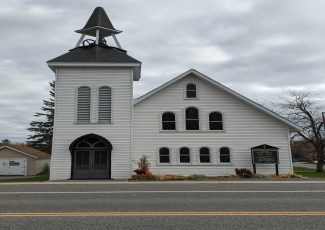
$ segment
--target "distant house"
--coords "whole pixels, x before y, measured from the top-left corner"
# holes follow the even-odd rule
[[[35,175],[41,172],[50,167],[50,155],[46,153],[30,147],[25,146],[8,145],[0,147],[0,176],[17,175],[25,175],[23,176]]]
[[[81,36],[74,49],[47,62],[51,70],[55,72],[56,91],[54,130],[50,180],[67,179],[129,179],[138,165],[134,164],[143,154],[148,155],[152,173],[187,175],[193,174],[216,175],[227,175],[235,173],[234,168],[253,168],[251,154],[252,148],[260,146],[272,146],[278,150],[279,173],[292,173],[292,167],[289,136],[290,132],[299,130],[298,126],[199,72],[191,69],[141,97],[133,100],[133,81],[139,81],[141,76],[141,62],[128,55],[126,50],[122,49],[115,35],[122,32],[114,28],[103,8],[97,7],[84,27],[77,31]],[[258,164],[257,169],[258,173],[270,174],[274,172],[274,164]],[[107,45],[105,38],[113,38],[117,47]],[[94,39],[83,39],[87,36]]]

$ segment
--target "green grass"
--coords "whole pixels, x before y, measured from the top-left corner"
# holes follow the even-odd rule
[[[21,178],[4,179],[1,179],[1,176],[0,179],[0,183],[15,182],[41,182],[48,181],[49,179],[49,173],[41,173],[43,174],[39,174],[31,177]]]
[[[302,177],[315,178],[325,178],[325,172],[316,172],[315,173],[316,169],[312,169],[300,167],[293,167],[295,173],[304,176]]]

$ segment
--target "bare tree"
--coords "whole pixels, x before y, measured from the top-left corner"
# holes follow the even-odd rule
[[[302,130],[298,131],[294,137],[300,137],[312,145],[316,154],[318,163],[317,162],[316,172],[323,172],[324,156],[323,149],[324,145],[324,141],[322,137],[324,136],[324,124],[322,120],[322,108],[324,112],[324,107],[320,105],[319,99],[318,101],[315,96],[310,90],[306,89],[304,90],[292,90],[288,91],[286,96],[282,98],[282,101],[278,104],[281,109],[281,115],[287,118],[302,128]]]

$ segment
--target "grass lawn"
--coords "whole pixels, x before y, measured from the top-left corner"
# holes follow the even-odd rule
[[[1,179],[1,176],[0,179],[0,183],[15,182],[41,182],[48,181],[49,179],[49,173],[41,173],[43,174],[39,174],[31,177],[21,178],[4,179]]]
[[[294,168],[294,173],[301,175],[304,177],[315,178],[325,178],[325,172],[315,172],[315,169],[311,169],[300,167],[295,167],[294,165],[293,170]]]

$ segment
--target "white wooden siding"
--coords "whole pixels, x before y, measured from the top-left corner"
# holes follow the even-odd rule
[[[51,180],[68,179],[71,177],[71,155],[69,151],[69,146],[76,138],[90,133],[94,133],[102,136],[109,140],[113,146],[112,155],[112,172],[111,177],[115,179],[130,178],[131,133],[132,105],[132,69],[128,68],[83,68],[78,68],[63,68],[57,69],[56,80],[55,122],[51,166]],[[79,86],[90,86],[92,95],[91,98],[91,123],[85,124],[80,124],[76,123],[76,94]],[[112,124],[106,124],[98,123],[98,101],[98,89],[102,86],[109,86],[112,90]]]
[[[203,80],[198,78],[193,75],[189,75],[139,103],[134,106],[133,127],[133,159],[137,160],[144,154],[149,156],[149,160],[151,164],[151,172],[158,174],[170,174],[188,175],[192,174],[219,175],[231,175],[235,174],[234,168],[247,168],[252,169],[250,148],[258,145],[265,144],[272,145],[279,148],[279,169],[280,173],[288,173],[292,172],[290,153],[288,138],[288,126],[269,116],[227,93]],[[199,109],[200,127],[200,131],[185,131],[185,108],[193,106]],[[160,122],[161,114],[165,111],[175,112],[177,125],[177,131],[160,131]],[[208,114],[213,111],[217,111],[223,114],[223,131],[209,131]],[[188,99],[184,100],[184,86],[188,83],[193,83],[197,85],[197,99],[192,100]],[[171,164],[158,164],[158,152],[160,147],[169,147]],[[179,163],[179,148],[186,147],[190,148],[191,164],[185,164],[183,165]],[[210,150],[211,160],[211,164],[199,163],[199,149],[207,146]],[[220,163],[219,156],[219,149],[222,147],[229,147],[231,156],[231,163]],[[275,165],[257,165],[257,173],[269,174],[270,173],[275,173]],[[133,164],[133,168],[136,168],[136,164]]]

